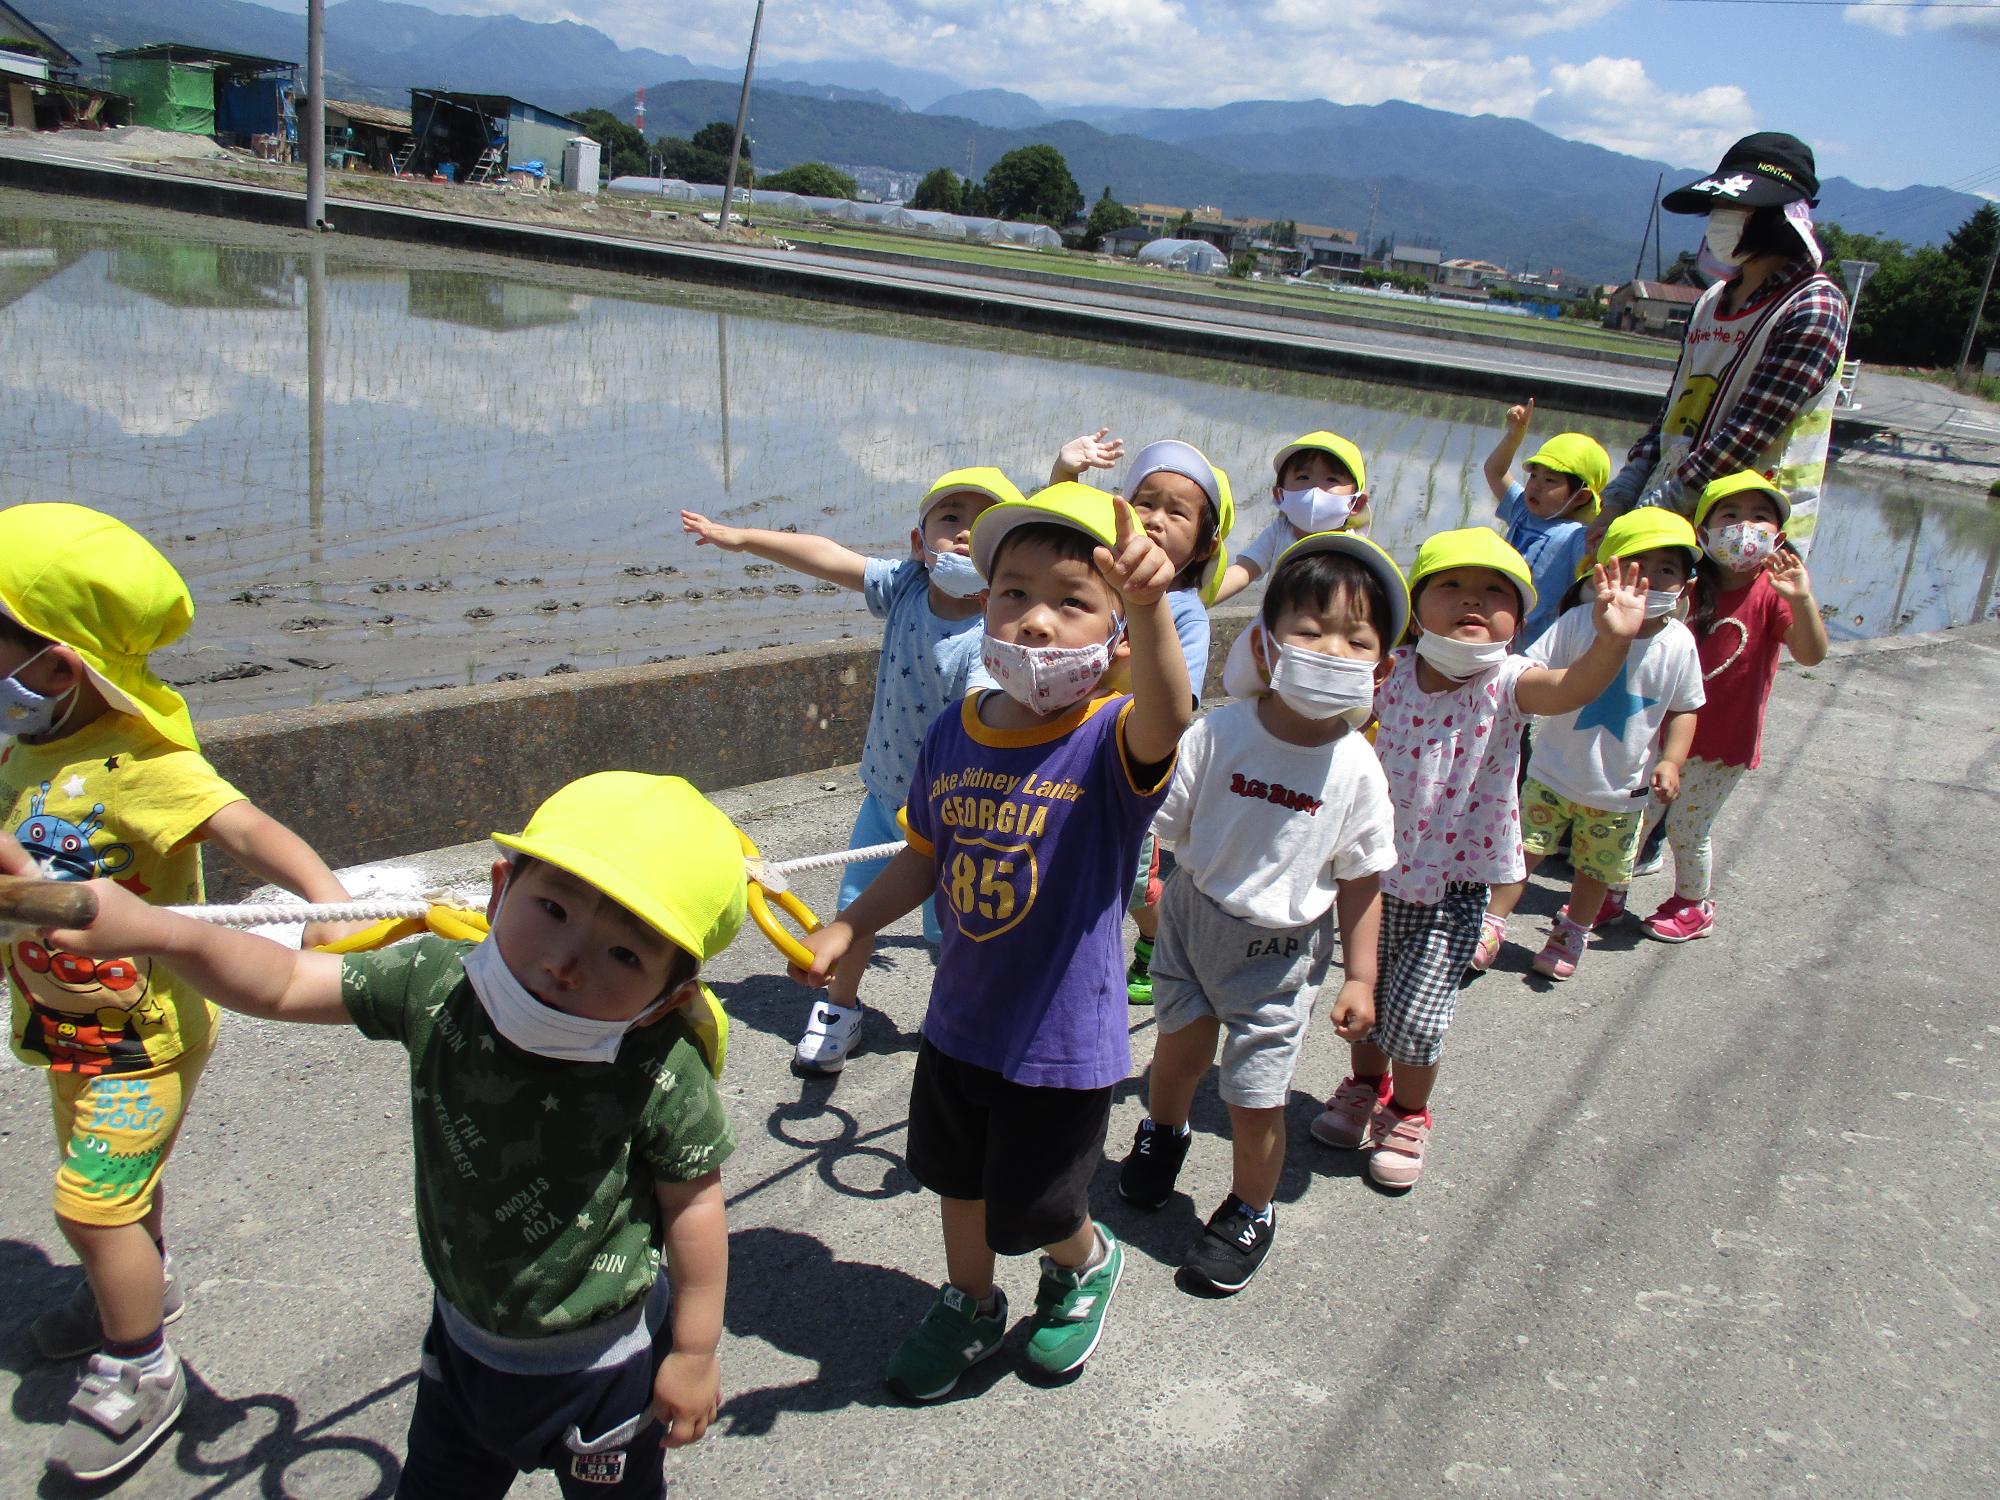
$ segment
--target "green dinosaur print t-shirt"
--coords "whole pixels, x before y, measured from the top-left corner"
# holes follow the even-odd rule
[[[427,936],[379,951],[343,957],[342,994],[355,1025],[369,1038],[400,1041],[408,1054],[418,1235],[424,1264],[439,1293],[472,1323],[501,1337],[530,1338],[566,1333],[613,1316],[646,1296],[657,1277],[661,1250],[655,1182],[689,1182],[715,1170],[734,1148],[733,1132],[693,1036],[676,1014],[627,1034],[611,1064],[557,1062],[524,1053],[497,1035],[464,974],[461,957],[472,945]]]

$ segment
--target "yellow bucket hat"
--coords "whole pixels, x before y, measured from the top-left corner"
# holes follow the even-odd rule
[[[975,466],[949,471],[936,480],[920,502],[918,520],[921,524],[935,504],[952,494],[969,491],[986,495],[996,502],[1018,501],[1024,498],[1017,486],[998,468],[987,466]]]
[[[1516,584],[1523,596],[1523,613],[1534,610],[1538,598],[1530,568],[1519,552],[1487,526],[1439,532],[1422,542],[1408,577],[1408,588],[1413,596],[1426,577],[1457,567],[1485,567],[1499,572]]]
[[[1052,484],[1029,496],[1004,501],[985,510],[975,523],[970,545],[972,561],[982,576],[990,579],[993,560],[1005,536],[1022,525],[1041,523],[1059,524],[1082,532],[1109,549],[1116,546],[1116,514],[1112,494],[1074,480]]]
[[[149,670],[148,655],[182,637],[192,622],[196,607],[183,578],[162,553],[126,523],[88,507],[67,503],[27,503],[0,510],[0,609],[21,626],[73,650],[82,659],[93,682],[114,709],[142,718],[168,740],[187,749],[200,748],[185,699]]]
[[[1351,440],[1327,430],[1316,430],[1300,437],[1280,448],[1273,461],[1274,475],[1281,476],[1288,459],[1300,451],[1321,450],[1334,457],[1351,475],[1358,491],[1366,492],[1367,484],[1365,463],[1359,448]]]
[[[683,778],[607,770],[571,782],[541,803],[520,835],[492,834],[495,844],[556,866],[604,893],[677,946],[705,962],[726,948],[740,929],[747,909],[747,877],[742,842],[733,822]],[[727,1051],[728,1019],[717,996],[703,983],[700,1004],[683,1012],[712,1074],[719,1074]]]
[[[1608,453],[1599,442],[1582,433],[1565,432],[1550,437],[1526,463],[1580,479],[1591,493],[1591,499],[1575,514],[1584,521],[1595,520],[1600,508],[1598,497],[1610,477],[1611,467]]]
[[[1148,444],[1138,452],[1125,476],[1121,492],[1129,501],[1146,478],[1159,471],[1180,474],[1196,483],[1215,507],[1217,518],[1214,546],[1204,566],[1198,588],[1204,605],[1212,605],[1228,563],[1227,539],[1233,531],[1235,512],[1229,476],[1194,445],[1177,440],[1162,440]]]
[[[1695,509],[1692,524],[1697,528],[1702,526],[1713,507],[1724,498],[1748,492],[1760,492],[1770,496],[1779,514],[1779,524],[1781,529],[1789,522],[1791,507],[1789,497],[1773,481],[1754,471],[1743,471],[1719,478],[1705,487]]]
[[[1608,565],[1613,557],[1628,558],[1640,553],[1661,548],[1680,548],[1688,552],[1691,566],[1699,562],[1701,551],[1692,524],[1676,512],[1655,505],[1626,512],[1609,524],[1598,546],[1597,561]]]
[[[1380,581],[1388,601],[1391,617],[1386,641],[1392,645],[1401,640],[1407,628],[1410,611],[1409,589],[1403,574],[1386,551],[1367,537],[1355,532],[1324,532],[1307,535],[1292,543],[1276,558],[1271,575],[1274,585],[1278,574],[1288,563],[1312,554],[1331,553],[1350,556],[1366,568]]]

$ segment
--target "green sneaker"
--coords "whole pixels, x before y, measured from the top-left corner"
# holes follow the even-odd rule
[[[1005,1336],[1008,1312],[1004,1291],[996,1290],[997,1302],[992,1314],[981,1314],[975,1301],[959,1289],[946,1283],[923,1318],[890,1357],[886,1380],[894,1394],[913,1402],[937,1401],[950,1393],[966,1371],[998,1350]]]
[[[1127,972],[1128,1002],[1133,1005],[1148,1006],[1153,1004],[1153,985],[1150,970],[1150,962],[1154,948],[1153,942],[1141,936],[1135,940],[1133,956]]]
[[[1073,1373],[1087,1361],[1101,1337],[1104,1314],[1122,1273],[1123,1247],[1101,1221],[1095,1226],[1109,1250],[1105,1263],[1087,1274],[1061,1268],[1044,1257],[1027,1355],[1030,1364],[1043,1376],[1057,1377]]]

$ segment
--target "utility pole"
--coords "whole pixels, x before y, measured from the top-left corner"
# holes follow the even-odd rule
[[[1380,193],[1379,184],[1372,184],[1371,189],[1371,197],[1366,229],[1361,248],[1361,259],[1364,266],[1372,252],[1374,244],[1374,229]]]
[[[307,0],[307,110],[301,133],[301,144],[306,153],[307,198],[306,221],[309,228],[326,230],[325,189],[326,143],[325,138],[324,41],[324,0]]]
[[[1956,373],[1957,384],[1963,387],[1968,377],[1968,367],[1979,327],[1983,318],[1985,305],[1995,277],[1996,263],[2000,263],[2000,222],[1996,222],[1994,245],[1989,257],[1980,294],[1975,301],[1964,339]]]
[[[742,84],[731,155],[718,227],[726,231],[729,221],[730,209],[739,169],[756,53],[765,7],[765,0],[758,0]]]
[[[1642,279],[1644,254],[1649,239],[1654,239],[1659,215],[1659,190],[1663,182],[1663,173],[1658,175],[1649,210],[1649,215],[1635,262],[1633,281]],[[1660,252],[1656,240],[1656,251],[1655,256],[1656,272],[1655,281],[1659,276]]]

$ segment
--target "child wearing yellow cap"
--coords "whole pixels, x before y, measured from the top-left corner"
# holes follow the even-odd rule
[[[1585,434],[1565,431],[1550,438],[1523,464],[1523,479],[1516,479],[1510,469],[1533,419],[1535,403],[1532,398],[1507,410],[1503,433],[1484,463],[1485,480],[1497,503],[1508,542],[1528,561],[1539,599],[1515,641],[1516,650],[1527,650],[1554,622],[1577,569],[1589,553],[1587,527],[1599,512],[1598,492],[1609,479],[1610,459],[1603,446]]]
[[[1175,569],[1174,586],[1167,598],[1197,706],[1206,677],[1211,635],[1207,607],[1219,587],[1228,562],[1227,542],[1235,525],[1233,498],[1228,476],[1193,445],[1172,439],[1152,442],[1139,449],[1122,477],[1119,492],[1131,505],[1150,538],[1162,549]],[[1127,976],[1127,998],[1135,1005],[1151,1005],[1153,997],[1150,963],[1158,928],[1158,904],[1171,863],[1150,833],[1142,844],[1130,907],[1137,933]],[[1074,480],[1089,468],[1111,469],[1123,455],[1125,445],[1104,427],[1064,444],[1052,466],[1051,484]]]
[[[995,467],[951,470],[932,484],[919,503],[907,558],[868,558],[829,538],[810,534],[728,526],[689,509],[680,512],[684,531],[702,544],[751,555],[861,593],[870,613],[885,623],[875,688],[859,769],[865,795],[852,829],[849,848],[877,847],[901,838],[896,816],[904,802],[923,735],[938,714],[976,688],[993,686],[980,665],[981,592],[984,586],[969,558],[970,535],[978,515],[997,501],[1021,498],[1018,489]],[[865,1020],[858,994],[870,951],[859,948],[831,982],[825,1001],[815,999],[794,1055],[794,1069],[809,1074],[838,1074],[860,1042]],[[887,864],[879,859],[848,864],[837,899],[837,909],[849,904]],[[928,903],[922,912],[926,937],[934,946],[941,937],[937,911]]]
[[[148,541],[115,517],[73,504],[24,504],[0,510],[0,736],[0,802],[8,829],[43,875],[72,882],[105,877],[154,903],[190,903],[203,899],[202,845],[216,844],[254,875],[314,902],[345,901],[345,888],[306,844],[224,780],[202,756],[185,700],[151,671],[148,655],[183,635],[195,608],[181,575]],[[196,977],[143,956],[93,948],[94,959],[59,943],[22,935],[0,946],[12,997],[11,1040],[16,1057],[48,1075],[62,1160],[54,1181],[56,1222],[84,1264],[85,1280],[68,1300],[42,1310],[30,1327],[40,1352],[54,1359],[94,1353],[48,1455],[51,1467],[80,1480],[106,1477],[136,1463],[177,1418],[186,1398],[185,1372],[162,1332],[185,1305],[166,1245],[160,1178],[213,1045],[217,1017]]]
[[[1072,481],[988,509],[973,532],[972,555],[988,583],[983,659],[1000,688],[973,694],[927,733],[904,814],[908,846],[849,908],[806,940],[815,962],[793,976],[814,985],[882,927],[935,894],[946,926],[912,1082],[906,1160],[917,1181],[940,1196],[947,1278],[934,1304],[890,1358],[888,1384],[905,1399],[928,1402],[948,1394],[971,1365],[997,1351],[1007,1332],[1006,1299],[995,1281],[996,1255],[1044,1254],[1026,1355],[1033,1372],[1056,1378],[1078,1370],[1096,1347],[1124,1263],[1121,1245],[1089,1212],[1089,1186],[1102,1159],[1113,1094],[1131,1070],[1121,924],[1139,842],[1166,794],[1180,737],[1192,717],[1192,693],[1166,601],[1176,570],[1124,500]]]
[[[736,827],[682,779],[612,771],[574,781],[543,802],[520,834],[493,837],[511,855],[492,864],[488,937],[475,944],[428,935],[369,954],[306,952],[150,907],[110,880],[93,884],[99,912],[87,928],[48,935],[72,953],[137,954],[172,967],[225,1007],[265,1019],[347,1025],[408,1052],[418,1247],[435,1289],[399,1494],[502,1494],[519,1472],[553,1469],[565,1494],[662,1495],[663,1448],[698,1441],[716,1415],[728,1241],[719,1167],[735,1144],[705,1053],[683,1010],[707,1002],[699,968],[731,942],[745,915],[745,867]],[[0,839],[0,871],[32,869],[18,847]]]
[[[1429,1106],[1460,983],[1478,940],[1490,888],[1523,876],[1516,783],[1522,733],[1530,716],[1567,713],[1592,701],[1616,675],[1645,616],[1636,570],[1597,570],[1593,644],[1567,664],[1553,667],[1512,651],[1512,642],[1537,596],[1526,560],[1488,527],[1441,532],[1423,542],[1409,576],[1414,640],[1395,651],[1374,701],[1379,724],[1375,745],[1395,808],[1396,862],[1383,873],[1374,1030],[1351,1047],[1351,1071],[1310,1127],[1314,1138],[1333,1147],[1368,1151],[1368,1174],[1381,1187],[1412,1188],[1421,1175],[1433,1124]]]
[[[1191,1145],[1190,1112],[1197,1087],[1222,1051],[1218,1091],[1228,1108],[1232,1163],[1229,1192],[1188,1247],[1178,1276],[1183,1286],[1200,1294],[1232,1295],[1256,1274],[1274,1243],[1289,1091],[1319,991],[1331,968],[1337,926],[1343,976],[1330,1008],[1337,1033],[1348,1040],[1364,1039],[1372,1028],[1380,909],[1378,876],[1396,861],[1393,809],[1378,759],[1359,729],[1372,715],[1375,669],[1408,624],[1408,591],[1392,559],[1368,539],[1349,533],[1320,533],[1299,540],[1277,560],[1252,634],[1259,689],[1203,717],[1185,736],[1171,789],[1155,826],[1175,846],[1178,863],[1164,895],[1154,971],[1158,1037],[1147,1083],[1147,1111],[1121,1168],[1118,1191],[1127,1201],[1149,1209],[1166,1206]]]
[[[1768,476],[1748,470],[1724,476],[1705,487],[1695,511],[1695,528],[1703,553],[1690,589],[1689,625],[1695,634],[1706,696],[1680,776],[1679,794],[1669,805],[1654,801],[1646,810],[1648,829],[1663,819],[1675,860],[1675,893],[1640,924],[1647,935],[1669,943],[1708,937],[1714,929],[1711,829],[1738,782],[1760,764],[1762,728],[1782,649],[1803,667],[1822,662],[1830,645],[1803,559],[1785,543],[1791,513],[1789,497]]]
[[[1344,436],[1319,429],[1282,446],[1274,458],[1272,495],[1278,514],[1227,566],[1212,603],[1224,603],[1270,570],[1277,556],[1304,536],[1321,532],[1366,531],[1371,517],[1365,462],[1358,446]]]
[[[1532,963],[1535,971],[1556,982],[1573,976],[1596,924],[1622,913],[1622,889],[1631,883],[1648,803],[1670,804],[1677,796],[1705,695],[1696,640],[1679,617],[1685,610],[1684,591],[1700,555],[1694,531],[1682,516],[1651,506],[1613,520],[1598,548],[1599,565],[1636,565],[1648,582],[1644,621],[1613,681],[1589,702],[1538,727],[1521,794],[1526,873],[1531,873],[1568,835],[1573,879],[1570,899]],[[1530,660],[1550,666],[1566,665],[1592,645],[1590,612],[1573,608],[1527,653]],[[1525,890],[1525,877],[1494,891],[1473,967],[1489,967],[1504,940],[1507,920]]]

